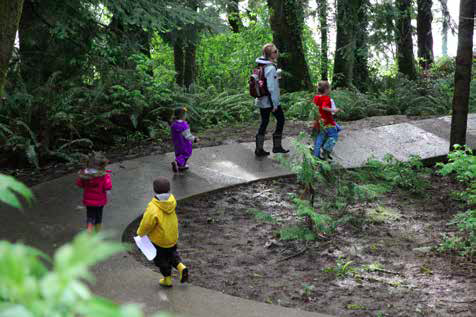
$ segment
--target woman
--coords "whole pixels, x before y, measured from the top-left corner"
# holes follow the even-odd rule
[[[271,154],[263,149],[267,125],[269,122],[270,115],[272,112],[277,121],[275,132],[273,134],[273,153],[286,153],[290,151],[282,148],[282,135],[285,119],[283,111],[280,105],[280,101],[279,76],[280,70],[278,70],[276,65],[278,56],[278,51],[275,45],[270,43],[263,46],[263,55],[255,60],[258,66],[264,67],[264,75],[266,79],[268,91],[271,95],[258,98],[256,98],[255,105],[260,108],[261,122],[256,138],[256,146],[255,155],[259,157]]]

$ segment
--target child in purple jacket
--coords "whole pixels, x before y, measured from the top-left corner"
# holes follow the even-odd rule
[[[171,129],[172,139],[174,145],[175,153],[175,161],[171,163],[173,171],[176,172],[188,169],[187,160],[191,157],[192,153],[192,143],[198,141],[198,138],[192,135],[188,124],[185,120],[186,116],[186,108],[177,108],[174,113],[174,119],[171,125]]]
[[[83,195],[83,203],[86,207],[87,211],[87,228],[88,232],[96,231],[96,232],[100,231],[102,222],[103,207],[107,204],[107,191],[111,190],[112,188],[111,178],[108,170],[105,169],[108,162],[107,158],[98,152],[94,152],[87,158],[86,167],[80,170],[76,181],[76,185],[84,190]]]

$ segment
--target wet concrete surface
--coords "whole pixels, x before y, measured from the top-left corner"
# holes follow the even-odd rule
[[[115,239],[119,239],[127,225],[140,216],[152,196],[152,180],[160,175],[171,179],[172,191],[178,199],[233,185],[291,174],[272,159],[273,155],[267,158],[256,158],[253,153],[254,143],[241,143],[194,150],[193,155],[189,163],[190,170],[177,175],[172,172],[170,163],[173,159],[173,153],[140,158],[111,165],[113,188],[109,196],[109,204],[104,208],[103,229],[113,230]],[[121,253],[96,266],[93,270],[96,274],[96,284],[91,287],[94,292],[120,302],[143,302],[146,311],[169,310],[192,316],[324,316],[246,300],[190,285],[177,287],[165,294],[158,287],[158,275],[138,264],[128,253]],[[68,175],[33,187],[36,200],[33,206],[20,211],[2,206],[0,212],[0,238],[15,242],[20,241],[52,254],[57,247],[71,240],[77,233],[85,228],[85,209],[81,204],[82,191],[74,185],[75,175]],[[343,131],[336,146],[334,155],[336,162],[347,168],[360,166],[371,157],[381,159],[387,153],[393,154],[397,159],[406,160],[411,155],[418,155],[425,159],[446,154],[449,146],[450,117],[443,117],[355,131]],[[468,117],[468,144],[476,149],[476,114]],[[288,138],[283,141],[283,146],[292,148],[292,140]],[[266,141],[265,148],[271,151],[271,141]]]

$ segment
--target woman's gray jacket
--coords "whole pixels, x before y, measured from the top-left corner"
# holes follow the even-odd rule
[[[264,67],[265,77],[267,81],[267,86],[269,93],[270,91],[270,96],[266,96],[258,98],[257,97],[255,101],[255,105],[260,108],[268,108],[273,107],[275,110],[280,104],[280,95],[279,80],[277,74],[277,68],[275,64],[268,60],[263,57],[256,58],[256,63],[261,65],[265,65]]]

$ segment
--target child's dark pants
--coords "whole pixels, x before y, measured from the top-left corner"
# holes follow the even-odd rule
[[[104,206],[86,206],[87,212],[87,223],[96,225],[97,224],[101,224],[102,222],[102,218],[103,210]]]
[[[172,271],[172,267],[177,268],[178,264],[182,262],[182,260],[177,250],[177,246],[176,245],[170,248],[163,248],[154,244],[157,251],[157,254],[153,261],[155,265],[159,268],[161,273],[164,277],[171,276]]]

